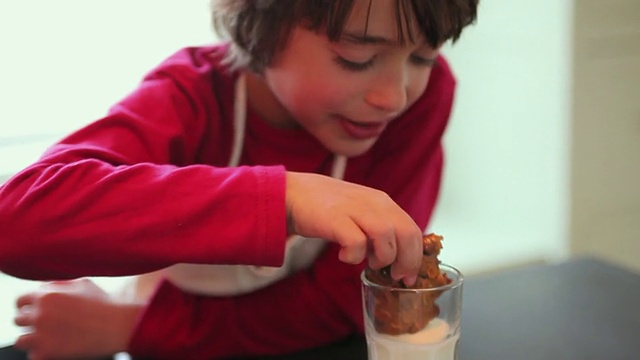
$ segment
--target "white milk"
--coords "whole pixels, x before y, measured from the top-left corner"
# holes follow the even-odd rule
[[[444,320],[436,318],[431,321],[424,329],[414,334],[392,335],[377,334],[371,325],[367,323],[367,340],[369,356],[369,360],[389,360],[393,359],[412,360],[452,360],[456,359],[455,350],[457,342],[459,338],[459,333],[448,337],[449,326]]]

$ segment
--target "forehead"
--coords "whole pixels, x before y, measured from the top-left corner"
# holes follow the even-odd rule
[[[354,0],[353,6],[343,29],[344,33],[362,36],[378,37],[392,40],[394,42],[409,38],[408,34],[413,34],[414,39],[422,37],[421,30],[409,2],[398,0]]]

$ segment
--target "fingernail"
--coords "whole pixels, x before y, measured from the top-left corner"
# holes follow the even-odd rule
[[[417,279],[417,275],[410,275],[412,276],[407,276],[403,278],[403,281],[405,285],[410,286],[414,285],[416,283]]]

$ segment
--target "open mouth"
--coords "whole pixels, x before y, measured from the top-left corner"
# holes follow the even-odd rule
[[[379,136],[386,127],[386,122],[377,122],[373,123],[361,122],[357,122],[341,116],[337,116],[342,127],[349,136],[356,139],[366,139],[375,138]]]

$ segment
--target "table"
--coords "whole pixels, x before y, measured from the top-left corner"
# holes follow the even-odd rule
[[[640,359],[640,275],[595,259],[576,259],[564,263],[529,267],[471,279],[464,285],[460,351],[460,360],[492,360],[499,359],[540,360],[593,360],[597,359],[618,360]]]
[[[640,275],[596,259],[580,258],[553,265],[538,265],[467,278],[463,289],[463,308],[459,360],[485,360],[507,359],[530,360],[591,360],[600,359],[625,360],[640,359]],[[354,337],[329,346],[286,356],[262,358],[276,360],[289,360],[341,359],[366,360],[366,343],[362,337]],[[10,348],[0,349],[0,360],[24,360],[24,355]]]

